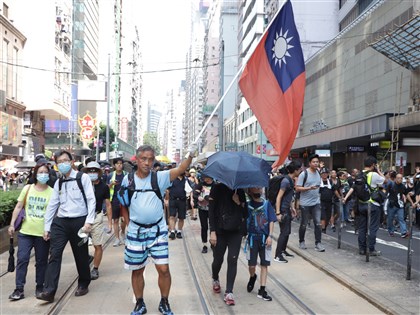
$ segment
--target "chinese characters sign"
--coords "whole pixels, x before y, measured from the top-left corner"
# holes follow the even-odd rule
[[[80,118],[79,119],[79,125],[81,128],[81,130],[80,135],[83,140],[89,140],[93,138],[93,132],[96,125],[96,119],[94,119],[88,114],[87,113],[84,117]]]

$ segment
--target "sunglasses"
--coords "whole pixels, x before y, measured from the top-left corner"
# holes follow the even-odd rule
[[[95,169],[88,169],[87,172],[90,173],[96,173],[100,171],[96,169]]]

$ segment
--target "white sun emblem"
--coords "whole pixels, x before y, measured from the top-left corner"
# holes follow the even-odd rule
[[[294,47],[288,43],[293,39],[293,37],[287,38],[288,31],[287,29],[285,33],[282,32],[282,28],[278,34],[276,31],[276,37],[274,41],[274,45],[272,49],[273,53],[272,58],[275,59],[275,64],[276,66],[278,64],[281,69],[282,62],[287,65],[286,59],[286,56],[291,58],[291,56],[288,51],[290,49]]]

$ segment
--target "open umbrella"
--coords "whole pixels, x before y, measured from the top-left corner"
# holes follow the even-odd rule
[[[160,162],[167,163],[165,164],[171,163],[171,161],[167,156],[163,156],[159,155],[160,156],[156,156],[155,159]]]
[[[228,152],[220,151],[209,157],[205,169],[203,170],[203,174],[223,183],[232,189],[256,187],[267,187],[269,183],[269,174],[271,171],[270,165],[264,160],[243,151],[235,152]]]
[[[10,272],[14,272],[15,268],[14,251],[14,245],[13,241],[14,241],[13,237],[10,238],[9,256],[8,263],[8,267],[7,271]]]

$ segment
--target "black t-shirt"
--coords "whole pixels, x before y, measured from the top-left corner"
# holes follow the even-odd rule
[[[182,199],[186,199],[185,185],[186,179],[184,176],[181,180],[178,176],[172,183],[171,187],[169,189],[169,193],[170,199],[180,198]]]
[[[109,187],[100,180],[98,183],[94,185],[94,190],[96,202],[96,212],[98,213],[102,211],[103,200],[110,199],[110,192]]]
[[[122,174],[116,174],[115,177],[115,181],[117,181],[117,184],[112,188],[114,189],[112,199],[112,204],[115,205],[119,205],[120,203],[117,197],[118,191],[120,190],[122,181],[125,176],[124,172],[120,173]],[[113,175],[114,172],[112,172],[108,177],[108,184],[112,183],[111,182],[111,179]]]

